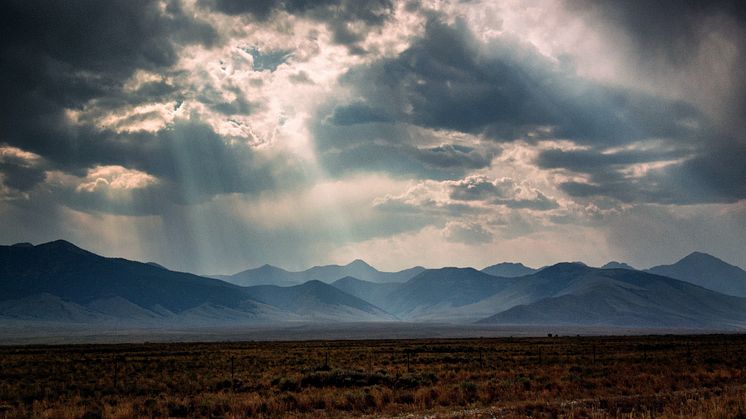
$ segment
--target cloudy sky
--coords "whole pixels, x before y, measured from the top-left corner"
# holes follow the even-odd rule
[[[102,254],[158,262],[175,269],[206,273],[229,273],[266,263],[294,269],[361,258],[387,271],[412,266],[483,266],[502,261],[519,261],[534,266],[570,259],[599,265],[614,258],[642,267],[671,262],[697,249],[746,267],[746,15],[737,1],[597,1],[192,0],[8,0],[0,8],[0,242],[67,240]]]

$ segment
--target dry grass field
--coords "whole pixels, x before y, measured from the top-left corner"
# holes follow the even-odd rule
[[[746,335],[710,336],[574,337],[416,340],[270,342],[31,346],[0,347],[0,417],[319,417],[377,416],[482,417],[665,417],[746,418]]]

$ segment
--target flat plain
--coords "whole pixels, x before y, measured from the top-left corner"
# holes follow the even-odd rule
[[[746,335],[662,335],[605,337],[593,336],[471,338],[467,339],[356,340],[262,342],[165,343],[0,346],[0,417],[347,417],[351,416],[438,417],[746,417]]]

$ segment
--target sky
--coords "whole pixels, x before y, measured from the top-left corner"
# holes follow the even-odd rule
[[[4,244],[65,239],[100,254],[161,263],[169,268],[207,274],[228,274],[267,263],[291,269],[363,259],[380,269],[395,270],[415,266],[482,266],[514,260],[535,267],[560,261],[583,261],[594,266],[616,259],[642,268],[674,261],[697,249],[746,267],[746,14],[740,1],[595,1],[195,0],[7,0],[0,7],[0,241]]]

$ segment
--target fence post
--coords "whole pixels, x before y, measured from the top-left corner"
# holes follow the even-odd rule
[[[596,345],[594,342],[593,347],[593,362],[595,365],[596,361]]]
[[[120,362],[125,363],[123,362],[127,359],[121,356],[115,356],[114,363],[114,386],[115,392],[118,388],[119,374],[120,366]]]

